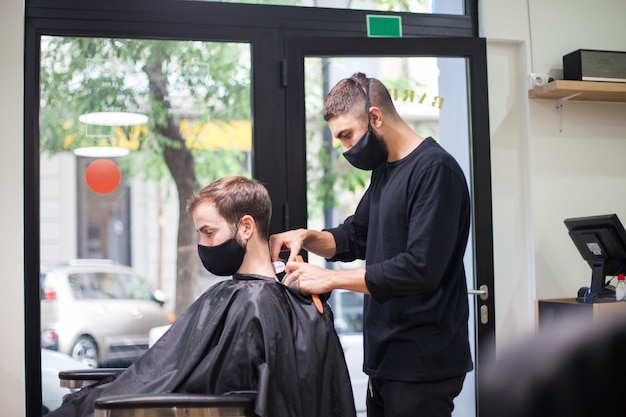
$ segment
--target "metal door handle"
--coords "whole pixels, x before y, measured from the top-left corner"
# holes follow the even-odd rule
[[[478,295],[483,301],[488,299],[489,295],[488,286],[484,284],[477,289],[469,289],[467,294],[474,295]],[[480,322],[484,325],[488,323],[489,319],[489,313],[487,305],[484,304],[480,306],[479,312]]]
[[[468,294],[472,295],[476,295],[480,296],[481,300],[487,300],[489,297],[488,285],[484,284],[479,287],[479,289],[470,289],[468,290]]]

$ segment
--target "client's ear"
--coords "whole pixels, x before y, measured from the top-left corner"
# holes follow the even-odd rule
[[[240,227],[242,231],[243,237],[247,240],[255,233],[256,229],[256,223],[254,219],[251,215],[244,215],[241,220],[240,223]]]

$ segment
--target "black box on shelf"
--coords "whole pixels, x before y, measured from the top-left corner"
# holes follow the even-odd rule
[[[622,82],[626,83],[626,52],[610,51],[580,49],[563,56],[563,76],[565,80],[599,81],[610,82]]]

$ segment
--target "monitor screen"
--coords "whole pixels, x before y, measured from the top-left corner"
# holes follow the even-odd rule
[[[626,272],[624,266],[626,262],[626,231],[618,218],[616,214],[603,215],[566,219],[564,222],[574,243],[581,255],[588,263],[592,269],[592,280],[586,298],[591,300],[595,297],[602,298],[601,294],[606,287],[606,276],[612,276]]]

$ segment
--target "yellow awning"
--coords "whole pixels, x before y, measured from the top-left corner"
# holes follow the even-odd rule
[[[201,149],[212,150],[221,149],[245,151],[251,151],[252,145],[252,131],[251,122],[247,120],[220,121],[202,122],[196,122],[183,119],[180,123],[180,133],[186,141],[187,146],[192,149]],[[126,129],[119,127],[112,127],[109,135],[98,137],[78,138],[74,135],[69,135],[65,138],[63,148],[70,149],[85,146],[105,146],[115,146],[135,150],[139,147],[139,138],[148,133],[148,127],[139,125]]]
[[[187,146],[191,148],[208,149],[223,149],[245,151],[250,151],[252,146],[252,133],[250,121],[237,120],[228,122],[218,121],[213,121],[208,123],[193,123],[187,120],[183,120],[180,124],[180,130],[182,135],[186,140]]]

